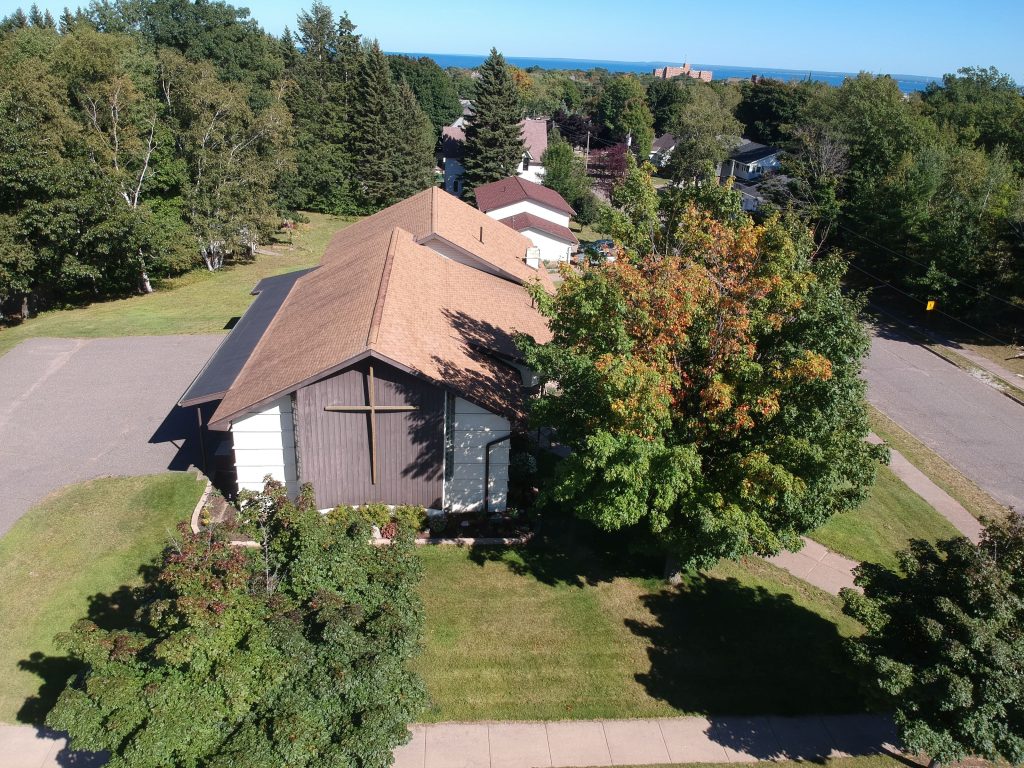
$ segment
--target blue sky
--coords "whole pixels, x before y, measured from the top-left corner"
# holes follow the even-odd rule
[[[966,65],[993,65],[1024,82],[1024,1],[983,2],[963,0],[778,0],[774,3],[743,0],[591,0],[584,2],[557,0],[445,0],[436,3],[425,0],[328,0],[337,11],[347,10],[362,34],[378,38],[385,50],[442,53],[484,53],[493,45],[507,55],[637,61],[681,61],[685,55],[693,63],[839,71],[867,71],[900,74],[940,75]],[[296,5],[268,0],[238,0],[237,5],[246,5],[266,29],[277,34],[294,21]],[[5,15],[19,3],[0,0]],[[65,2],[39,2],[57,12]]]

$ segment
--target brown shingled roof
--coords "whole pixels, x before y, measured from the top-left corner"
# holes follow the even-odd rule
[[[410,198],[337,234],[320,267],[298,279],[211,419],[212,428],[225,428],[233,420],[370,354],[453,390],[484,408],[517,419],[523,417],[525,405],[518,372],[495,357],[517,357],[513,334],[524,331],[540,341],[550,339],[549,327],[520,283],[451,259],[418,242],[414,233],[392,223],[394,209],[416,198]],[[434,206],[412,205],[406,212],[412,226],[423,225],[417,218],[443,217],[446,201]],[[514,238],[526,239],[491,218],[492,224]],[[378,219],[373,227],[364,226],[373,219]],[[451,197],[458,206],[470,207]]]
[[[554,284],[546,270],[536,270],[525,263],[526,250],[533,245],[528,239],[441,189],[432,187],[360,221],[341,231],[329,245],[322,260],[325,265],[333,263],[338,257],[344,258],[348,250],[359,245],[363,239],[400,227],[411,233],[418,243],[426,243],[436,238],[448,243],[497,274],[524,284],[537,280],[550,292],[554,293]]]
[[[478,208],[485,213],[519,202],[528,200],[571,216],[576,213],[559,193],[540,184],[517,177],[510,177],[476,187],[474,193]]]
[[[578,240],[575,235],[570,229],[530,213],[523,212],[500,220],[501,223],[519,232],[529,229],[535,229],[572,244],[578,244]]]

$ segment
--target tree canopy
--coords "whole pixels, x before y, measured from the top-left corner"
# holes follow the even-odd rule
[[[974,757],[1012,764],[1024,763],[1024,585],[1024,523],[1017,514],[1007,521],[989,523],[978,546],[961,537],[934,545],[920,540],[900,554],[900,571],[891,571],[872,563],[860,566],[856,580],[865,593],[847,590],[843,595],[846,612],[861,622],[868,631],[850,643],[855,655],[864,667],[872,688],[887,708],[894,709],[904,744],[912,752],[923,752],[942,764]]]
[[[857,376],[869,342],[856,317],[860,303],[839,288],[844,268],[839,258],[813,258],[810,236],[796,221],[775,215],[759,226],[740,212],[737,196],[730,192],[725,218],[691,203],[669,229],[642,225],[631,249],[613,264],[566,276],[554,299],[536,295],[550,321],[554,340],[541,346],[523,339],[529,366],[559,386],[536,401],[535,422],[552,426],[571,451],[547,496],[608,530],[642,528],[685,566],[704,567],[720,558],[770,554],[800,546],[799,535],[863,501],[882,453],[862,440],[868,432],[863,383]],[[649,203],[636,206],[637,224],[651,213]],[[645,197],[639,189],[628,196],[633,203]],[[645,172],[628,183],[642,187]]]
[[[464,161],[464,191],[470,197],[475,187],[514,175],[524,156],[525,148],[521,125],[524,114],[520,94],[511,69],[497,50],[492,48],[489,57],[480,67],[472,115],[467,119]]]

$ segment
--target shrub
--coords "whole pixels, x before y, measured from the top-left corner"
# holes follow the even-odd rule
[[[427,523],[427,515],[426,511],[423,507],[408,505],[401,505],[394,508],[392,514],[394,519],[400,527],[404,527],[415,532],[423,530]]]
[[[246,509],[260,535],[260,548],[233,547],[215,531],[195,535],[183,524],[180,542],[166,550],[158,576],[137,591],[137,628],[106,631],[89,621],[81,621],[57,641],[84,671],[71,681],[46,720],[51,727],[68,732],[74,749],[110,752],[110,768],[204,765],[213,768],[349,765],[384,768],[391,764],[393,748],[409,739],[407,728],[426,702],[423,683],[407,666],[419,646],[424,612],[416,589],[422,568],[411,538],[400,533],[389,547],[372,547],[367,522],[345,506],[321,517],[308,491],[293,504],[280,483],[270,481],[262,493],[249,495]]]
[[[443,534],[447,528],[449,523],[448,514],[443,513],[429,516],[428,525],[431,534],[437,536]]]

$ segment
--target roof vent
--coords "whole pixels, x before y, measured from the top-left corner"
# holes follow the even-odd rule
[[[479,239],[482,244],[484,241],[484,229],[482,225],[481,224],[480,230]]]

